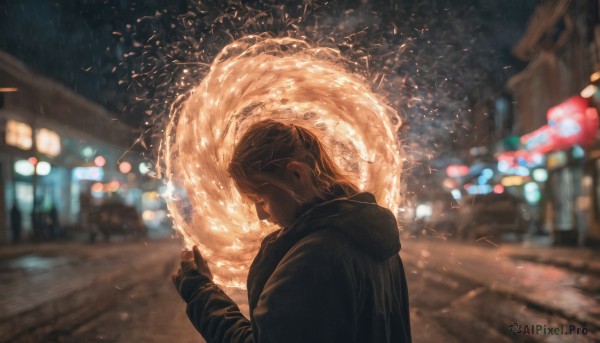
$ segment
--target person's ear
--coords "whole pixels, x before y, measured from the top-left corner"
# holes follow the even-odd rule
[[[287,164],[284,176],[286,180],[289,184],[294,192],[302,201],[306,201],[310,199],[314,196],[311,192],[312,187],[310,187],[311,179],[310,172],[310,168],[307,164],[297,161],[292,161]]]
[[[301,183],[304,181],[304,175],[305,171],[301,163],[297,161],[292,161],[287,164],[285,173],[285,177],[286,179],[294,184]]]

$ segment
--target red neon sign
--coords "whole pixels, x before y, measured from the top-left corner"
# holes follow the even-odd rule
[[[521,142],[526,145],[528,150],[545,154],[553,150],[564,150],[576,145],[586,146],[594,143],[598,126],[598,113],[595,108],[589,107],[588,100],[579,96],[574,96],[562,103],[549,109],[547,113],[548,124],[528,134],[521,137]]]
[[[465,165],[449,165],[446,169],[446,174],[450,177],[462,177],[468,175],[469,171],[470,171],[470,167]]]

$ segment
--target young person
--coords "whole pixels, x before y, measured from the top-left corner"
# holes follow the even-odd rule
[[[228,171],[240,193],[255,204],[258,219],[275,223],[282,228],[265,237],[249,271],[247,283],[250,319],[245,318],[235,303],[212,282],[212,274],[197,247],[182,254],[181,269],[172,277],[177,289],[187,305],[187,313],[192,323],[208,342],[345,342],[411,342],[408,295],[404,269],[399,255],[400,245],[397,223],[391,211],[377,205],[373,194],[360,191],[338,168],[315,134],[301,126],[265,119],[252,125],[236,145]]]

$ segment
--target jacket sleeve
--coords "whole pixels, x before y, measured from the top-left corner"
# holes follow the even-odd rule
[[[287,253],[267,282],[253,314],[255,342],[265,343],[278,342],[328,342],[349,342],[354,334],[351,330],[356,327],[355,323],[356,303],[353,296],[351,275],[348,271],[348,261],[341,261],[340,257],[344,255],[335,252],[336,244],[327,243],[320,240],[310,239],[297,245]]]
[[[248,343],[253,342],[253,335],[250,321],[244,317],[239,308],[232,299],[225,294],[217,285],[210,281],[206,280],[197,289],[195,293],[187,303],[187,314],[190,320],[195,327],[201,334],[207,342],[225,342]]]

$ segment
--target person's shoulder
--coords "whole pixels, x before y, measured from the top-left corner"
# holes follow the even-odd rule
[[[265,246],[264,245],[276,240],[282,230],[280,229],[278,229],[268,234],[263,238],[261,242],[261,246]]]
[[[335,275],[349,277],[349,272],[354,269],[350,267],[358,257],[357,250],[352,247],[352,243],[346,238],[344,234],[332,229],[321,229],[310,233],[297,241],[285,255],[277,266],[278,273],[292,272],[296,275],[312,275],[327,276],[332,281],[331,277]]]
[[[351,255],[355,253],[356,247],[347,235],[335,229],[324,228],[324,229],[317,230],[305,236],[297,242],[291,250],[295,252],[301,252],[305,254],[317,255],[324,259],[328,259],[333,258],[337,260],[343,255]]]

